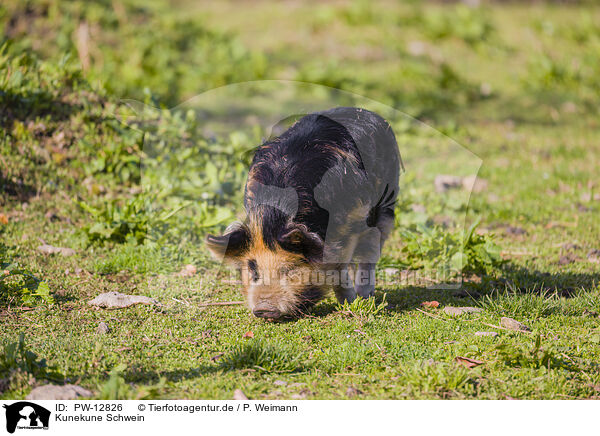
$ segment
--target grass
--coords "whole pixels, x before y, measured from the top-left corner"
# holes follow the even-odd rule
[[[592,252],[600,249],[599,198],[598,59],[600,10],[593,5],[487,4],[479,8],[423,2],[295,4],[293,21],[286,3],[256,2],[251,9],[230,1],[201,6],[182,0],[171,9],[161,2],[128,1],[90,4],[37,0],[25,2],[9,1],[0,6],[0,274],[0,398],[22,398],[42,383],[77,383],[93,391],[96,398],[231,398],[236,388],[255,399],[542,399],[597,398],[599,389],[600,331],[600,276]],[[201,242],[205,232],[219,232],[241,209],[241,194],[253,147],[271,134],[266,121],[316,103],[369,105],[385,113],[395,130],[407,170],[402,177],[396,227],[386,247],[377,273],[412,274],[424,280],[381,280],[374,299],[339,305],[329,297],[302,319],[272,324],[253,317],[243,305],[204,306],[200,303],[242,299],[230,273],[211,260]],[[343,89],[404,111],[413,119],[357,96],[304,85],[224,88],[183,104],[189,97],[223,84],[264,78],[308,81]],[[86,301],[108,290],[149,296],[161,301],[161,307],[139,306],[116,311],[94,310]],[[466,176],[478,171],[488,187],[473,193],[457,188],[441,194],[433,186],[438,174]],[[458,288],[432,289],[428,280],[442,269]],[[509,316],[529,326],[530,333],[500,329],[500,318]],[[454,317],[443,312],[444,306],[477,306],[483,311]],[[73,256],[40,253],[40,242],[76,250]],[[176,273],[189,263],[198,269],[191,277]],[[469,369],[457,356],[484,362]],[[110,326],[107,335],[95,332],[100,321]],[[140,100],[144,105],[126,105],[120,98]],[[439,307],[423,307],[425,301],[439,301]],[[474,334],[493,330],[497,337]]]

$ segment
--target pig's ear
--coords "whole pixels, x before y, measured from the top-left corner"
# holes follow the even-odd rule
[[[282,248],[286,250],[304,255],[309,261],[317,261],[322,257],[324,245],[323,241],[318,234],[311,232],[303,225],[298,225],[287,229],[278,239],[278,241]]]
[[[215,259],[220,260],[224,260],[233,263],[237,262],[248,248],[250,238],[247,230],[244,226],[234,223],[234,225],[229,226],[225,233],[221,236],[207,235],[205,241],[209,250]]]

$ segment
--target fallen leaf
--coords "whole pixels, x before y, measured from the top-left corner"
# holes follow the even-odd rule
[[[75,254],[75,252],[72,248],[57,247],[47,244],[43,244],[39,246],[38,245],[37,250],[40,252],[44,254],[55,254],[60,253],[61,255],[66,257],[71,256]]]
[[[438,308],[440,303],[437,301],[425,301],[421,303],[422,308],[423,307],[430,308]]]
[[[7,225],[8,223],[8,218],[4,213],[0,213],[0,224]]]
[[[127,295],[116,292],[108,292],[99,295],[87,303],[90,305],[109,309],[124,308],[137,304],[154,305],[159,305],[157,300],[144,296]]]
[[[482,311],[482,309],[481,308],[471,307],[460,307],[446,306],[443,310],[445,313],[450,315],[455,316],[461,315],[469,313],[477,313]]]
[[[499,325],[505,328],[516,331],[522,331],[527,332],[532,330],[529,327],[522,323],[518,321],[511,318],[506,317],[502,317]]]
[[[480,365],[484,364],[484,362],[469,358],[460,356],[456,356],[455,361],[469,368],[473,368]]]
[[[243,338],[252,338],[254,337],[254,333],[251,331],[247,331],[243,336]]]

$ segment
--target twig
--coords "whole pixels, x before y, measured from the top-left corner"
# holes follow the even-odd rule
[[[225,301],[223,302],[212,302],[204,303],[200,303],[197,305],[201,307],[216,306],[237,305],[245,304],[244,303],[244,301]]]
[[[490,327],[504,330],[514,332],[524,333],[531,334],[533,333],[523,330],[515,330],[506,328],[499,326],[494,325],[482,322],[482,324]]]
[[[183,304],[187,306],[191,305],[189,303],[189,302],[179,300],[173,297],[172,296],[172,300],[173,300],[181,304]]]
[[[8,307],[9,310],[22,311],[32,311],[37,309],[33,307],[22,306],[20,307]]]
[[[93,277],[87,277],[89,278],[85,279],[79,281],[75,283],[70,285],[71,286],[78,286],[85,283],[89,282],[92,278]]]
[[[43,328],[43,326],[39,324],[36,323],[32,320],[26,316],[22,315],[21,317],[29,321],[30,325],[32,325],[39,328]]]

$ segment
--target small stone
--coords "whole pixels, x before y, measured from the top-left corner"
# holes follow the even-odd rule
[[[475,336],[482,336],[497,337],[498,335],[498,333],[497,332],[489,331],[478,331],[480,332],[475,332]]]
[[[522,323],[511,318],[507,317],[502,317],[500,321],[500,326],[511,330],[518,331],[525,331],[527,332],[532,330],[529,327]]]
[[[482,312],[482,308],[470,307],[460,307],[446,306],[443,310],[446,314],[454,316],[457,316],[469,313],[477,313]]]
[[[277,386],[286,386],[287,384],[287,382],[282,380],[275,380],[273,384]]]
[[[110,332],[110,330],[108,326],[105,322],[100,322],[96,330],[97,333],[100,334],[106,334]]]
[[[81,398],[88,398],[94,395],[92,392],[77,385],[66,385],[62,386],[56,385],[43,385],[32,390],[26,399],[31,400],[71,400]]]
[[[248,400],[248,398],[241,389],[236,389],[234,392],[233,396],[233,400]]]

